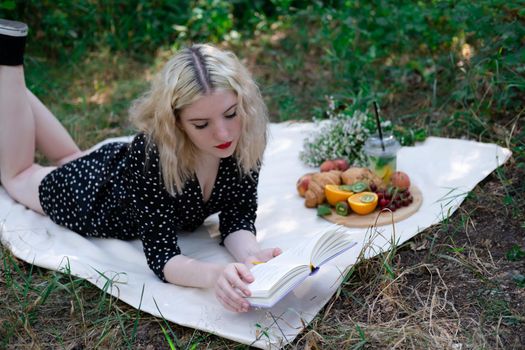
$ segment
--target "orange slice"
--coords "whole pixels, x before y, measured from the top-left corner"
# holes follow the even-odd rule
[[[329,184],[325,186],[325,195],[329,204],[333,206],[335,206],[337,202],[342,201],[346,201],[349,197],[353,195],[353,192],[342,190],[339,185],[335,185]]]
[[[348,198],[348,202],[352,210],[356,213],[361,215],[365,215],[370,213],[375,210],[378,202],[378,197],[376,193],[370,192],[362,192],[353,195]]]

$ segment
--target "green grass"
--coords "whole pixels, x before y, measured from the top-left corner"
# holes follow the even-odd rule
[[[326,1],[185,1],[175,2],[155,1],[103,2],[62,0],[55,2],[23,1],[0,1],[0,17],[21,18],[30,23],[31,36],[26,65],[27,86],[53,111],[83,149],[105,138],[133,133],[126,116],[131,102],[145,91],[153,75],[174,50],[192,41],[209,41],[233,50],[245,61],[259,83],[274,122],[326,117],[327,96],[368,109],[375,100],[382,106],[382,116],[405,128],[421,128],[431,135],[496,143],[513,151],[511,159],[470,192],[459,210],[406,244],[377,257],[360,263],[347,276],[340,290],[298,338],[290,348],[427,348],[450,348],[462,343],[464,348],[518,348],[523,342],[525,310],[519,301],[523,294],[523,230],[525,226],[525,110],[522,102],[525,98],[525,14],[522,1],[457,1],[399,2],[384,0],[362,2]],[[44,270],[18,260],[2,245],[0,252],[0,348],[119,348],[238,349],[249,348],[206,333],[182,327],[134,309],[65,270],[58,272]],[[457,195],[452,191],[443,205]]]
[[[47,270],[21,263],[2,247],[0,254],[3,263],[2,272],[0,300],[2,307],[0,314],[0,348],[29,348],[33,343],[40,347],[65,348],[81,347],[86,348],[125,348],[132,349],[149,344],[162,348],[167,344],[163,338],[161,329],[168,329],[169,339],[177,339],[177,334],[185,334],[178,340],[174,341],[178,349],[195,348],[210,336],[169,324],[164,320],[156,318],[130,307],[84,280],[72,276],[65,268],[61,273]],[[214,341],[219,349],[225,342],[219,339]]]
[[[77,143],[83,148],[89,147],[93,144],[109,137],[119,136],[133,133],[127,121],[130,103],[148,88],[150,70],[156,65],[145,65],[130,59],[126,55],[120,54],[114,55],[106,51],[90,54],[81,64],[71,62],[67,63],[44,62],[29,59],[26,65],[27,85],[51,110],[70,132]]]

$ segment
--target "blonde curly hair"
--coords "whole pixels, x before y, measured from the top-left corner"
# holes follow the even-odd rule
[[[130,110],[130,119],[133,125],[148,137],[148,142],[152,142],[158,147],[162,177],[167,191],[173,195],[182,191],[185,182],[193,176],[196,159],[198,153],[196,148],[182,129],[178,127],[181,110],[203,96],[218,90],[230,90],[237,95],[237,114],[241,121],[241,135],[234,153],[240,171],[246,175],[260,166],[267,139],[268,113],[258,87],[246,68],[232,52],[222,50],[208,44],[197,44],[178,51],[167,63],[152,83],[150,90],[134,102]]]

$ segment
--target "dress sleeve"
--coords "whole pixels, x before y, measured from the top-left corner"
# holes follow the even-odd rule
[[[252,232],[255,236],[256,232],[255,224],[257,207],[257,190],[259,174],[258,169],[250,172],[250,176],[246,175],[240,178],[230,196],[228,201],[221,210],[219,217],[220,222],[219,229],[221,236],[221,245],[230,233],[240,230],[246,230]]]
[[[156,147],[148,147],[146,137],[142,134],[138,134],[130,145],[124,178],[124,185],[128,200],[127,208],[142,241],[145,255],[149,267],[161,280],[166,281],[163,271],[165,264],[173,257],[181,253],[177,240],[176,226],[173,221],[175,216],[174,210],[169,203],[170,196],[164,189],[161,179],[158,154]]]

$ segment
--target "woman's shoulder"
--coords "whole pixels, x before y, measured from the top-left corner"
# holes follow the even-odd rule
[[[140,132],[134,136],[130,144],[129,143],[130,150],[132,154],[141,155],[145,156],[146,154],[151,155],[158,154],[158,149],[152,137],[144,132]]]
[[[159,162],[158,149],[154,141],[148,134],[142,132],[135,135],[132,140],[129,144],[128,152],[128,156],[131,164],[139,164],[144,165],[149,164],[149,165],[153,164],[155,166]]]
[[[144,132],[139,132],[132,138],[131,145],[134,146],[144,146],[150,142],[152,141],[152,137],[146,133]]]

